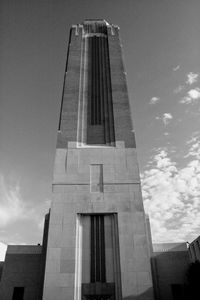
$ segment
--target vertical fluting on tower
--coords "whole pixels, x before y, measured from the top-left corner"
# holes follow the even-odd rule
[[[107,28],[105,24],[84,24],[82,55],[82,72],[81,76],[82,94],[79,99],[80,102],[79,107],[79,125],[80,123],[79,132],[79,142],[89,145],[114,145],[115,142],[114,125],[112,95],[111,78],[110,71],[109,52],[108,45]]]

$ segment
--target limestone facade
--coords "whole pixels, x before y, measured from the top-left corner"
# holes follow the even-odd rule
[[[126,75],[123,64],[121,44],[119,37],[119,28],[101,20],[88,20],[81,25],[73,26],[71,30],[59,126],[52,192],[52,200],[48,239],[43,300],[58,300],[105,299],[134,299],[139,296],[143,299],[153,299],[150,257],[140,183],[139,173],[134,136],[131,119],[126,81]],[[95,37],[94,43],[87,40]],[[90,120],[95,113],[95,119]]]

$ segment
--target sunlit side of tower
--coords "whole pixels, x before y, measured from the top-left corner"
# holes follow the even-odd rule
[[[52,199],[48,237],[43,300],[64,300],[101,299],[110,300],[133,299],[140,295],[140,299],[153,299],[149,249],[145,221],[145,217],[141,193],[139,172],[127,90],[126,75],[123,64],[121,44],[119,37],[119,27],[108,24],[105,20],[85,20],[82,25],[72,26],[70,35],[62,100],[56,151]]]

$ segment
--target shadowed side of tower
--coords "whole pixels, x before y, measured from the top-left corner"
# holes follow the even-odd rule
[[[119,38],[119,27],[108,24],[105,20],[86,20],[80,25],[71,27],[58,134],[54,173],[53,196],[50,217],[44,287],[43,299],[47,300],[75,300],[88,299],[92,300],[153,299],[150,261],[140,183],[134,136],[132,126],[125,73],[123,63],[121,46]]]

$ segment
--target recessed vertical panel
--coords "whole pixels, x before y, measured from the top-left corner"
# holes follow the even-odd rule
[[[121,275],[120,260],[119,241],[118,221],[118,215],[113,213],[111,223],[112,221],[112,231],[113,245],[113,249],[114,265],[113,263],[114,269],[114,276],[115,286],[116,300],[121,300],[122,298],[121,279]]]
[[[90,260],[91,255],[90,236],[91,227],[90,222],[90,216],[88,215],[81,215],[82,233],[82,282],[86,282],[86,283],[90,281]]]
[[[110,215],[106,215],[105,218],[104,223],[105,221],[105,248],[106,266],[106,274],[107,282],[114,282],[114,260],[113,247],[112,228],[112,219]]]
[[[105,236],[104,219],[104,215],[91,215],[91,277],[90,275],[91,280],[89,280],[93,283],[98,282],[106,282],[106,275],[105,254]]]
[[[90,265],[90,282],[95,282],[95,275],[96,271],[95,273],[96,268],[95,257],[96,251],[95,234],[95,220],[94,216],[92,216],[90,217],[91,221],[91,237],[90,241],[91,241],[90,245],[91,250]]]
[[[103,192],[103,165],[99,164],[93,164],[91,165],[90,166],[90,191],[93,192]]]
[[[118,234],[117,223],[117,214],[93,214],[87,215],[81,214],[82,234],[82,299],[110,299],[121,300],[121,286],[119,252],[118,237],[114,236]],[[88,278],[88,272],[90,272],[90,276]],[[83,274],[87,272],[87,276]],[[87,259],[84,261],[85,256]],[[88,233],[90,234],[90,239],[88,234]]]
[[[115,142],[114,133],[114,119],[113,115],[112,92],[110,70],[109,56],[108,49],[108,38],[104,35],[101,36],[97,35],[87,37],[89,46],[88,57],[88,61],[90,61],[90,66],[88,69],[88,94],[87,127],[87,139],[86,143],[89,145],[93,145],[97,144],[104,145],[111,145]]]
[[[82,41],[81,56],[81,66],[80,79],[79,98],[78,125],[78,141],[79,145],[108,145],[115,146],[114,120],[113,111],[112,90],[109,53],[107,29],[106,24],[96,26],[96,33],[86,25],[84,25],[84,32]]]
[[[82,275],[82,230],[83,228],[81,215],[79,214],[77,215],[76,226],[76,247],[75,266],[75,275],[74,294],[74,300],[81,300],[81,293]]]
[[[105,256],[105,220],[104,222],[105,217],[102,215],[99,217],[100,221],[99,219],[100,225],[100,245],[101,261],[101,270],[100,268],[101,276],[101,280],[102,282],[106,282],[106,273]]]

